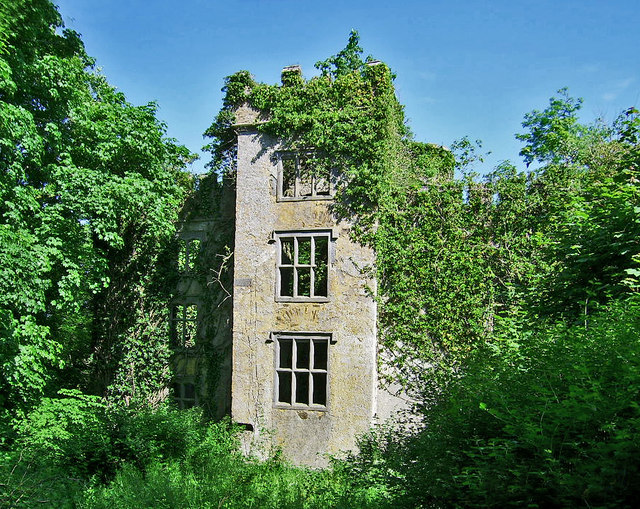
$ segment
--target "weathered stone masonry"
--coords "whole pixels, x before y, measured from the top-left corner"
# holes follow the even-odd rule
[[[234,198],[227,196],[216,216],[185,222],[179,235],[184,240],[199,238],[211,251],[222,247],[217,229],[234,225],[233,246],[233,280],[229,282],[229,300],[219,293],[215,299],[206,298],[212,291],[212,281],[200,286],[185,279],[178,294],[181,301],[198,303],[198,340],[201,346],[178,352],[173,362],[177,379],[196,380],[198,404],[210,405],[218,416],[230,412],[233,420],[245,426],[244,441],[246,452],[260,455],[280,446],[286,458],[297,464],[325,466],[329,455],[356,448],[356,436],[367,431],[371,425],[392,415],[402,402],[378,388],[375,283],[362,269],[374,265],[374,252],[350,239],[348,220],[337,221],[332,211],[332,193],[339,167],[330,175],[296,173],[304,160],[315,157],[312,151],[296,152],[257,130],[260,114],[245,104],[236,110],[237,160]],[[196,379],[207,380],[208,363],[201,361],[203,345],[219,357],[217,382],[203,388]],[[173,396],[183,405],[185,388]],[[211,256],[205,263],[215,263]]]
[[[354,448],[356,435],[369,429],[375,412],[376,394],[376,303],[366,289],[374,283],[363,276],[360,268],[373,264],[373,252],[349,240],[348,223],[337,224],[331,212],[331,200],[308,197],[284,200],[278,197],[278,171],[282,172],[281,154],[286,149],[247,123],[238,127],[238,156],[236,190],[236,222],[234,260],[232,415],[235,421],[247,424],[253,429],[253,441],[258,444],[262,430],[271,430],[275,445],[282,447],[285,456],[296,463],[321,465],[326,459],[323,455]],[[285,244],[298,235],[298,245],[306,247],[315,234],[321,239],[315,241],[317,259],[328,237],[328,290],[318,297],[279,298],[282,273],[278,270],[284,238]],[[309,343],[314,338],[322,359],[316,365],[318,373],[294,372],[299,369],[317,371],[307,361]],[[279,364],[290,365],[286,358],[292,341],[297,345],[297,363],[292,372],[278,370]],[[313,387],[314,394],[307,398],[308,378],[327,384],[326,389]],[[301,394],[277,394],[288,391],[291,377],[299,379],[296,388]],[[246,121],[251,112],[244,109],[237,117]],[[288,351],[277,355],[284,347]]]

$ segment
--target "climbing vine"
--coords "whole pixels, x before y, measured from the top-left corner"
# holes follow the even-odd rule
[[[393,83],[394,75],[384,63],[363,57],[357,33],[352,31],[346,48],[333,57],[315,64],[321,75],[305,80],[298,68],[284,69],[281,85],[268,85],[256,82],[248,72],[241,71],[225,79],[223,108],[206,134],[211,137],[212,167],[220,177],[231,177],[235,169],[235,110],[244,103],[260,112],[259,130],[280,140],[291,149],[312,149],[326,156],[320,160],[339,169],[340,175],[334,209],[336,216],[350,219],[355,240],[376,249],[377,266],[364,269],[374,271],[377,281],[380,341],[387,349],[386,360],[409,373],[413,371],[409,359],[440,359],[444,353],[467,348],[482,337],[491,326],[493,314],[497,306],[496,271],[487,261],[490,242],[483,229],[489,226],[482,212],[489,205],[484,198],[489,189],[474,184],[473,179],[457,180],[453,178],[455,163],[454,155],[446,148],[413,140],[405,122],[403,108],[396,97]],[[521,178],[516,184],[522,187],[525,183]]]
[[[469,171],[479,154],[466,138],[448,149],[412,140],[393,88],[393,75],[386,65],[364,57],[353,32],[345,49],[317,65],[320,75],[307,81],[295,68],[287,69],[279,86],[259,84],[244,70],[226,79],[224,107],[209,130],[212,174],[197,182],[183,168],[192,155],[165,137],[165,126],[155,118],[156,105],[132,106],[95,69],[77,34],[66,29],[50,0],[4,0],[0,10],[0,287],[0,506],[112,507],[120,502],[150,508],[167,499],[177,506],[291,505],[373,507],[633,507],[638,490],[638,431],[640,288],[640,117],[631,107],[613,124],[581,125],[576,115],[581,103],[561,90],[546,109],[525,115],[522,158],[537,170],[522,172],[506,162],[481,179]],[[424,428],[388,435],[383,428],[361,443],[360,453],[335,463],[333,472],[294,470],[273,458],[264,463],[245,462],[233,452],[236,444],[224,425],[202,425],[202,412],[148,412],[143,406],[162,406],[177,358],[169,343],[167,304],[187,295],[181,277],[207,290],[199,303],[208,311],[191,352],[206,416],[229,413],[214,402],[228,386],[234,213],[232,188],[236,161],[235,111],[244,102],[260,112],[259,129],[341,171],[334,213],[351,221],[354,239],[376,250],[376,266],[362,268],[376,275],[382,360],[398,369],[388,371],[422,392]],[[197,257],[180,265],[175,225],[192,221],[209,224]],[[448,378],[433,377],[433,366],[453,366]]]
[[[542,167],[524,172],[505,161],[482,179],[470,170],[480,157],[474,144],[465,138],[453,145],[452,150],[413,140],[394,90],[394,75],[386,65],[369,57],[364,59],[357,32],[352,32],[345,50],[315,65],[320,75],[305,80],[297,67],[284,69],[281,85],[258,84],[246,70],[226,78],[224,107],[206,134],[211,137],[212,167],[222,176],[232,176],[235,170],[235,110],[245,103],[260,113],[258,130],[278,139],[293,150],[313,150],[326,156],[320,160],[339,169],[340,177],[333,213],[352,222],[353,239],[376,250],[376,267],[367,268],[376,274],[379,340],[385,351],[381,357],[404,382],[414,382],[423,365],[454,365],[470,351],[500,335],[509,318],[517,315],[526,303],[530,312],[543,315],[580,313],[580,302],[590,298],[572,270],[579,269],[580,277],[593,278],[599,271],[584,272],[580,266],[564,270],[553,247],[568,248],[560,238],[575,218],[571,214],[581,205],[592,182],[614,175],[620,163],[620,143],[612,139],[615,129],[597,123],[588,127],[578,123],[576,115],[581,103],[561,90],[546,110],[527,114],[519,139],[527,143],[521,154],[528,165],[535,161]],[[602,273],[600,285],[619,289],[625,273],[616,267],[616,279]],[[575,281],[577,294],[566,294],[565,273]],[[625,265],[633,251],[625,251]],[[564,300],[553,296],[558,291]]]

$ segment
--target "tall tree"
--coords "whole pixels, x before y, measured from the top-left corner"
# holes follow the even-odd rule
[[[137,320],[130,304],[144,296],[159,252],[173,232],[173,222],[191,178],[183,171],[190,155],[186,149],[165,138],[165,127],[155,116],[156,105],[133,106],[97,72],[77,33],[65,28],[56,7],[47,0],[11,0],[3,3],[2,31],[0,55],[0,404],[6,411],[22,407],[40,396],[59,369],[65,369],[66,384],[79,385],[78,370],[88,371],[100,367],[95,390],[103,390],[117,362],[118,344]]]

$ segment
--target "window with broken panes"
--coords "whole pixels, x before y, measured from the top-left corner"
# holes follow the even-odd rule
[[[201,239],[188,239],[186,240],[180,240],[180,248],[178,256],[178,269],[182,272],[192,272],[195,267],[195,263],[201,248]]]
[[[177,381],[172,384],[173,394],[173,398],[180,409],[187,409],[197,405],[197,396],[195,384],[191,381]]]
[[[326,158],[320,158],[312,153],[291,153],[281,153],[279,160],[278,198],[282,200],[327,199],[332,197],[331,169],[328,165]]]
[[[301,232],[292,234],[278,234],[278,240],[277,295],[280,300],[325,300],[328,296],[328,279],[330,238],[329,233],[307,233]]]
[[[326,408],[328,399],[328,357],[329,335],[314,335],[286,334],[280,333],[276,338],[276,376],[275,399],[276,405],[281,406],[313,408],[321,409]]]
[[[184,348],[191,348],[196,345],[198,308],[196,304],[177,304],[172,307],[170,325],[170,335],[172,343],[175,347]]]

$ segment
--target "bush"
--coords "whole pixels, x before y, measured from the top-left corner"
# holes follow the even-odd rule
[[[14,444],[16,453],[5,452],[0,465],[2,488],[0,502],[7,506],[24,507],[32,506],[106,508],[240,507],[273,508],[354,507],[381,507],[389,495],[379,486],[353,480],[350,472],[336,464],[335,470],[314,470],[294,467],[283,461],[279,452],[265,462],[244,457],[239,451],[236,429],[228,421],[209,423],[203,421],[201,409],[182,411],[164,407],[155,411],[126,408],[109,408],[96,397],[83,395],[77,391],[61,391],[57,398],[46,398],[18,427],[19,436]]]
[[[49,504],[58,507],[76,504],[77,498],[88,485],[98,486],[110,482],[124,466],[127,472],[137,471],[144,477],[148,468],[172,460],[181,461],[197,454],[193,452],[208,446],[208,458],[215,452],[220,455],[231,454],[237,444],[234,432],[227,422],[212,424],[203,423],[201,410],[178,411],[170,408],[163,408],[156,411],[126,408],[108,408],[98,397],[85,395],[76,390],[60,391],[57,398],[45,398],[17,427],[17,438],[0,456],[0,500],[8,505],[25,506]]]
[[[265,508],[284,509],[342,507],[346,508],[359,507],[380,508],[379,499],[359,487],[351,486],[351,480],[339,471],[306,469],[294,467],[286,463],[277,455],[266,461],[253,460],[243,456],[237,451],[235,437],[225,426],[218,424],[206,426],[206,432],[200,441],[190,444],[185,457],[162,460],[156,457],[142,470],[129,463],[119,471],[114,480],[107,485],[96,485],[86,491],[81,506],[89,508],[171,508],[175,507],[212,508]]]
[[[528,334],[515,327],[502,335],[502,340],[471,356],[460,374],[452,376],[435,404],[425,411],[425,428],[411,434],[394,434],[371,441],[381,453],[378,460],[370,459],[360,466],[362,471],[384,470],[387,480],[398,495],[397,507],[633,507],[640,491],[637,481],[640,475],[640,344],[636,333],[640,328],[640,299],[635,298],[614,303],[580,325],[527,325]]]

